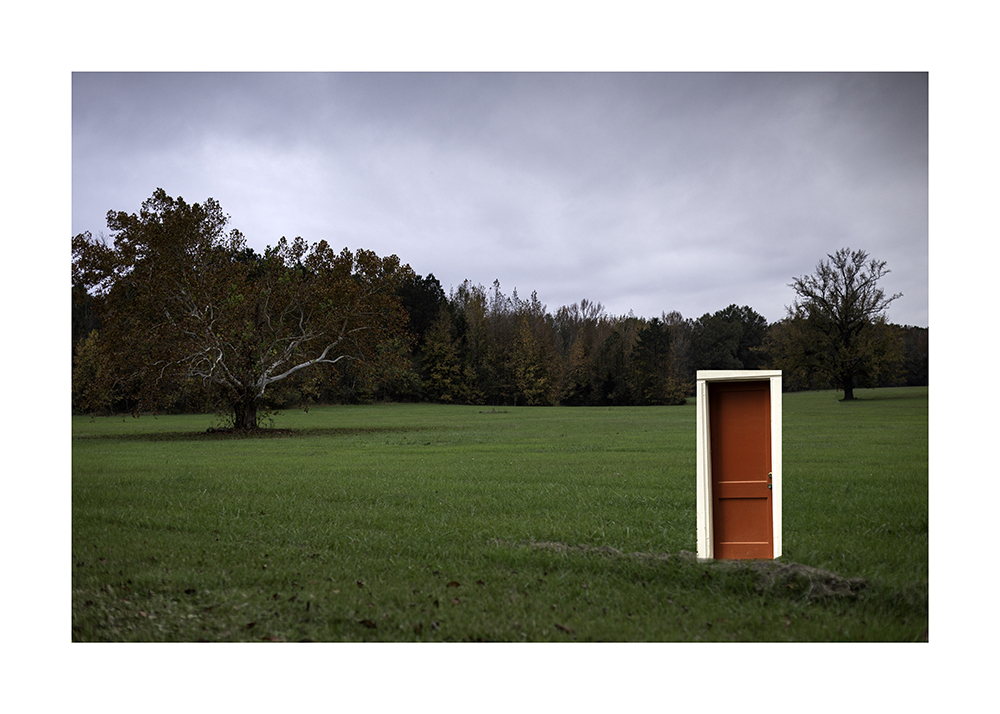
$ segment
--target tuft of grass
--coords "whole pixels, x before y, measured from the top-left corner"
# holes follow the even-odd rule
[[[835,391],[784,395],[784,557],[762,572],[760,563],[700,563],[681,552],[695,550],[695,407],[599,408],[510,408],[496,412],[477,407],[434,405],[383,405],[317,408],[277,415],[271,439],[207,434],[211,416],[73,419],[72,637],[76,641],[904,641],[928,639],[927,389],[861,390],[858,402],[839,403]],[[843,585],[838,595],[821,594],[824,581]]]

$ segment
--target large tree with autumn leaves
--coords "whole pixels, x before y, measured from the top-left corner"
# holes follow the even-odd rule
[[[396,294],[401,283],[412,279],[412,270],[395,256],[382,258],[367,250],[335,252],[324,240],[311,245],[299,237],[291,241],[282,238],[261,255],[249,248],[239,230],[226,230],[229,218],[214,199],[192,204],[157,189],[138,214],[110,211],[107,217],[110,239],[94,239],[89,232],[73,237],[73,283],[96,298],[102,327],[88,341],[89,388],[80,391],[84,407],[102,408],[110,397],[128,398],[137,410],[158,409],[176,394],[178,385],[195,378],[221,399],[231,414],[235,429],[256,430],[267,387],[307,369],[351,360],[387,372],[408,348],[407,317]]]

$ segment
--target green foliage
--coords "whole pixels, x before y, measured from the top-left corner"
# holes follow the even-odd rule
[[[672,332],[669,325],[654,317],[639,334],[636,349],[636,382],[633,392],[637,403],[641,405],[676,405],[685,403],[689,385],[681,380],[673,357],[672,344]]]
[[[741,333],[739,324],[725,319],[717,313],[713,315],[705,315],[694,323],[692,333],[695,353],[699,356],[698,369],[727,370],[739,369],[743,366],[736,354],[738,347]]]
[[[693,352],[698,356],[698,369],[760,369],[763,363],[761,347],[766,336],[768,326],[765,319],[748,306],[739,307],[734,304],[711,315],[706,314],[692,325]]]
[[[75,348],[72,382],[72,402],[74,411],[83,411],[86,406],[93,404],[111,405],[116,401],[115,396],[106,385],[107,381],[103,377],[103,360],[102,351],[99,346],[99,331],[93,330],[87,335],[80,338]]]
[[[446,306],[446,296],[440,282],[432,273],[425,277],[412,274],[403,280],[397,291],[401,304],[408,316],[408,331],[415,337],[414,346],[417,352],[423,344],[425,334],[437,320],[440,310]]]
[[[597,380],[598,362],[604,342],[610,337],[616,321],[605,314],[603,305],[585,300],[559,308],[552,320],[552,328],[558,350],[564,362],[563,374],[564,380],[561,391],[563,404],[577,406],[596,403],[595,386]]]
[[[75,368],[76,358],[80,343],[85,340],[95,331],[99,331],[101,324],[98,316],[99,306],[98,301],[81,285],[74,284],[72,288],[71,315],[73,362]]]
[[[929,382],[929,359],[928,328],[906,326],[900,328],[904,345],[905,355],[902,385],[907,386],[927,386]]]
[[[638,318],[630,317],[616,323],[607,339],[603,343],[596,359],[596,373],[591,395],[592,403],[603,405],[625,406],[633,403],[635,379],[634,366],[634,353],[642,323]]]
[[[239,428],[253,428],[258,409],[308,404],[427,400],[453,404],[526,405],[680,405],[692,394],[696,370],[778,368],[784,371],[787,390],[840,387],[849,400],[855,387],[927,384],[927,330],[887,325],[883,312],[898,295],[887,298],[876,285],[888,270],[861,251],[842,250],[819,264],[815,275],[794,279],[797,300],[784,321],[771,326],[750,307],[733,305],[691,321],[674,312],[650,319],[606,314],[602,305],[585,300],[549,313],[534,292],[528,300],[504,293],[498,280],[488,288],[466,281],[447,296],[433,274],[421,278],[394,256],[383,259],[367,251],[334,253],[327,244],[283,239],[258,256],[237,231],[224,232],[228,219],[213,199],[192,206],[158,190],[138,215],[108,212],[113,245],[82,233],[74,239],[73,290],[74,410],[228,410]],[[86,336],[99,326],[101,338],[84,345]]]
[[[440,328],[428,331],[419,361],[425,397],[437,401],[502,405],[681,405],[692,392],[696,369],[750,369],[762,367],[766,357],[761,347],[767,326],[765,319],[750,308],[733,306],[695,321],[686,321],[676,312],[649,320],[632,316],[608,317],[600,304],[585,300],[549,314],[534,293],[528,301],[519,298],[516,291],[506,297],[496,281],[490,290],[466,281],[448,299],[447,308],[451,321],[447,339]]]
[[[431,326],[426,333],[421,359],[422,363],[423,387],[425,396],[432,401],[448,403],[457,401],[462,390],[461,375],[462,371],[457,349],[452,338],[452,320],[447,309],[442,307],[435,322]]]
[[[801,575],[763,577],[747,565],[701,564],[677,554],[695,549],[694,405],[665,408],[493,409],[448,405],[385,405],[319,408],[276,415],[275,429],[250,436],[208,434],[209,417],[167,416],[146,420],[75,417],[73,423],[72,637],[74,641],[697,641],[908,641],[928,638],[927,389],[887,389],[864,393],[853,403],[836,402],[828,393],[799,393],[784,397],[784,564],[801,563],[865,583],[846,597],[824,597]]]
[[[514,384],[514,404],[534,406],[546,403],[547,379],[539,348],[526,318],[521,317],[511,357],[511,362]]]

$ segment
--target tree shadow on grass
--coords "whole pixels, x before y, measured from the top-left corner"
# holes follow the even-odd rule
[[[927,388],[895,388],[855,389],[855,399],[845,401],[842,397],[837,400],[840,404],[861,404],[873,402],[904,400],[926,400],[928,396]]]
[[[166,432],[135,434],[105,434],[73,437],[80,439],[100,439],[137,442],[152,441],[156,442],[167,441],[187,442],[194,441],[225,441],[255,439],[272,439],[314,437],[343,437],[382,433],[400,433],[430,430],[435,427],[401,427],[312,428],[294,429],[266,428],[248,431],[226,428],[210,428],[204,431],[192,432]]]

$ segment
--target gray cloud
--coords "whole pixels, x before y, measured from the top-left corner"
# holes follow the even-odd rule
[[[735,303],[749,305],[773,322],[794,298],[787,284],[839,247],[863,248],[890,266],[886,290],[905,294],[889,311],[893,322],[927,325],[928,237],[927,77],[920,74],[359,74],[75,74],[73,80],[73,231],[101,232],[108,209],[135,211],[157,186],[192,201],[215,197],[256,248],[286,235],[397,254],[420,274],[435,273],[447,290],[467,279],[488,285],[495,279],[526,297],[533,290],[551,310],[584,298],[602,302],[611,313],[652,317],[674,309],[691,318]]]

